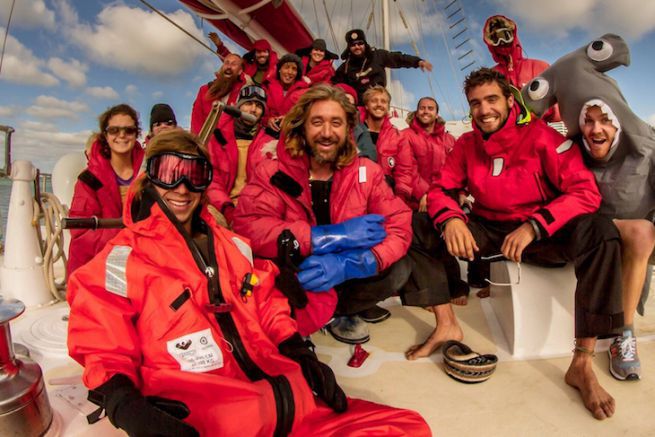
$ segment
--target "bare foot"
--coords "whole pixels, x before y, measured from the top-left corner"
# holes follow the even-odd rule
[[[427,357],[440,348],[442,344],[449,340],[455,340],[459,341],[463,339],[463,333],[459,325],[447,325],[439,324],[428,338],[421,344],[415,345],[409,348],[405,353],[405,355],[408,360],[415,360],[419,358]]]
[[[468,302],[468,296],[464,295],[465,296],[461,296],[453,298],[450,299],[451,304],[461,306],[466,306]]]
[[[589,410],[596,419],[601,420],[611,417],[615,411],[615,399],[601,387],[593,370],[591,359],[576,360],[575,357],[566,374],[565,379],[567,384],[579,390],[585,407]]]
[[[488,285],[487,287],[480,289],[476,294],[477,297],[480,298],[486,298],[490,296],[490,288]]]

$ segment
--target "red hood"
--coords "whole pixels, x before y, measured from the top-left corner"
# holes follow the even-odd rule
[[[92,145],[90,150],[87,155],[88,159],[88,169],[97,175],[103,174],[108,171],[113,172],[109,159],[105,158],[100,152],[102,147],[99,140],[97,138]],[[140,143],[137,141],[132,151],[132,162],[134,174],[138,174],[142,162],[145,154],[144,150]]]
[[[416,116],[414,116],[410,125],[411,129],[418,133],[423,133],[430,136],[435,137],[442,136],[445,132],[445,124],[440,122],[440,117],[438,117],[433,129],[432,133],[428,134],[424,129],[419,123],[416,118]]]
[[[482,132],[474,121],[472,122],[473,130],[473,134],[483,146],[484,149],[488,156],[496,156],[504,153],[516,147],[520,137],[524,131],[520,129],[523,125],[516,123],[521,110],[520,105],[514,104],[509,113],[508,118],[503,126],[497,131],[492,134],[485,140]]]
[[[502,15],[494,15],[487,19],[483,28],[483,38],[495,62],[504,66],[507,66],[523,59],[523,53],[521,43],[518,34],[518,27],[514,21]],[[508,46],[493,46],[486,36],[491,22],[499,17],[505,20],[514,26],[514,39]]]
[[[393,126],[390,120],[390,116],[386,115],[383,120],[380,130],[380,134],[388,129],[393,127]],[[360,122],[364,125],[367,117],[367,112],[366,107],[362,106],[357,107],[360,112]]]

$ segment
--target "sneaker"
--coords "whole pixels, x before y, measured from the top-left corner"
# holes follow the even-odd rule
[[[370,338],[367,324],[362,318],[356,315],[351,316],[341,316],[337,317],[328,325],[327,329],[334,338],[339,341],[350,344],[359,344],[368,342]]]
[[[637,348],[636,337],[633,336],[632,331],[626,330],[622,335],[615,338],[608,351],[610,360],[610,372],[617,380],[639,380],[641,371]]]
[[[357,315],[363,320],[368,323],[378,323],[383,321],[389,318],[392,314],[387,310],[377,305],[376,305],[366,310],[362,311]]]

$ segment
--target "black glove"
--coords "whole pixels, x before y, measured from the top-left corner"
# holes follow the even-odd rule
[[[330,407],[336,412],[340,413],[346,411],[348,406],[346,396],[342,389],[338,385],[334,374],[330,367],[319,361],[313,350],[311,349],[314,345],[308,340],[305,341],[297,332],[292,336],[280,343],[279,348],[280,353],[290,358],[300,364],[304,377],[312,391]]]
[[[144,397],[127,376],[120,374],[116,374],[109,380],[97,388],[89,391],[88,400],[102,408],[88,417],[89,424],[98,420],[99,414],[104,407],[107,416],[113,425],[126,431],[130,437],[169,436],[173,437],[180,436],[198,437],[199,433],[190,425],[181,420],[189,415],[189,410],[185,404],[181,402],[158,397]]]
[[[296,274],[299,270],[298,266],[302,260],[301,259],[299,244],[292,232],[286,228],[280,234],[277,241],[278,247],[278,253],[277,264],[280,270],[280,274],[275,278],[275,285],[288,299],[290,306],[301,309],[307,306],[308,301],[306,292],[300,284]]]

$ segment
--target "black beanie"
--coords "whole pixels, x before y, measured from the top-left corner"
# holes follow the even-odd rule
[[[150,132],[152,130],[154,123],[161,122],[166,122],[171,120],[177,124],[176,118],[172,108],[167,104],[163,103],[159,103],[152,106],[150,117]]]
[[[303,66],[301,58],[297,54],[288,53],[283,56],[278,60],[277,64],[276,73],[278,81],[280,77],[279,71],[282,66],[287,63],[295,63],[297,67],[297,71],[296,80],[297,81],[301,79],[303,75]]]

